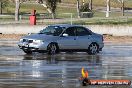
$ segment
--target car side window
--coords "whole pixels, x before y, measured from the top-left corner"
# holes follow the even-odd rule
[[[86,28],[82,27],[76,27],[76,32],[77,36],[82,36],[91,35],[91,34]]]
[[[64,33],[68,34],[68,36],[75,36],[76,35],[75,32],[75,28],[73,27],[69,27],[71,28],[67,28]]]

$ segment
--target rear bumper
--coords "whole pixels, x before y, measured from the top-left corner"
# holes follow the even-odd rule
[[[100,43],[99,46],[99,51],[102,51],[103,46],[104,48],[104,43]]]

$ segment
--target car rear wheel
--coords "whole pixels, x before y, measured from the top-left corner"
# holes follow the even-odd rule
[[[89,45],[88,50],[88,54],[92,55],[96,55],[94,54],[98,53],[98,45],[95,43],[93,43]]]
[[[47,49],[48,53],[48,54],[53,55],[51,54],[55,54],[59,52],[59,48],[57,44],[56,43],[53,43],[49,44]]]

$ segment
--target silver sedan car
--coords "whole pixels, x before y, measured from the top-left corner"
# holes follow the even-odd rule
[[[100,52],[104,46],[103,40],[103,36],[99,34],[94,33],[90,30],[89,29],[82,26],[74,25],[69,25],[67,24],[63,25],[59,24],[57,25],[52,25],[48,26],[42,30],[38,33],[29,35],[21,38],[18,44],[19,48],[23,50],[25,53],[30,54],[33,52],[47,52],[49,54],[53,54],[61,52],[59,51],[68,52],[87,52],[89,54],[95,54]]]

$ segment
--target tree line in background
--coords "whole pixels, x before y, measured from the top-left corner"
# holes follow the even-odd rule
[[[0,3],[0,12],[2,15],[2,10],[5,6],[6,8],[6,5],[10,2],[14,2],[15,4],[15,20],[18,21],[19,20],[19,16],[20,4],[27,1],[31,1],[29,0],[1,0]],[[45,8],[46,6],[48,10],[49,9],[52,15],[53,20],[55,18],[55,14],[57,6],[58,5],[56,4],[61,2],[61,0],[36,0],[36,2],[40,4],[45,5]],[[46,2],[46,5],[43,3]]]
[[[45,7],[46,7],[50,14],[51,12],[52,15],[53,20],[56,16],[55,14],[57,6],[57,3],[61,3],[61,0],[36,0],[36,2],[44,6]],[[15,20],[18,21],[19,20],[19,16],[20,4],[27,1],[31,1],[29,0],[1,0],[0,3],[0,13],[2,14],[3,11],[1,10],[4,8],[8,5],[9,2],[11,2],[15,3]],[[106,5],[107,9],[106,13],[106,17],[109,17],[110,7],[110,0],[106,0]],[[77,0],[77,9],[78,17],[80,17],[80,0]],[[121,4],[122,2],[122,7],[121,8],[122,12],[122,16],[124,16],[124,0],[118,0]],[[90,6],[88,6],[90,10],[92,10],[92,6],[93,0],[89,0],[89,1],[88,5]]]
[[[4,13],[3,12],[3,9],[8,5],[8,1],[6,0],[1,0],[0,3],[0,14]]]

